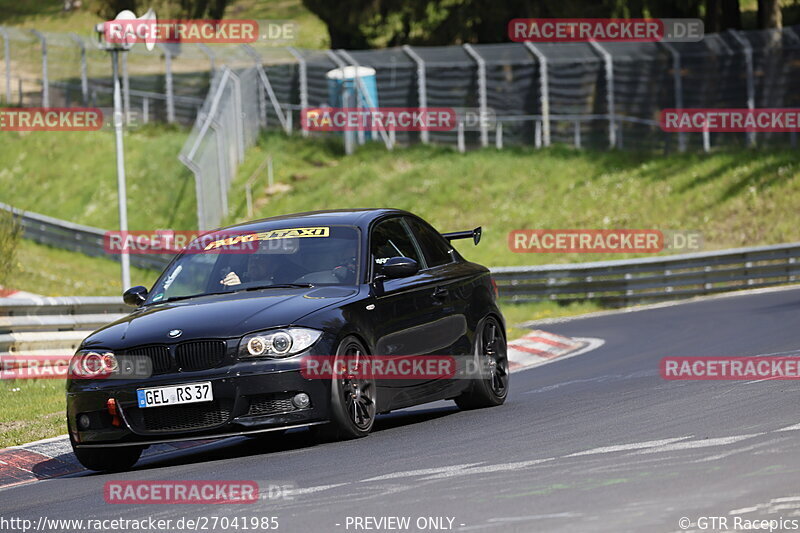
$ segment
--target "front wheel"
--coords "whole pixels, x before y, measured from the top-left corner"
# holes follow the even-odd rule
[[[86,468],[90,470],[99,471],[116,472],[128,470],[137,462],[141,455],[143,450],[141,446],[98,448],[78,448],[73,445],[73,450],[79,462]]]
[[[483,322],[477,331],[475,343],[475,354],[481,370],[481,377],[473,380],[468,389],[454,400],[460,409],[471,409],[498,406],[504,403],[507,396],[509,384],[509,377],[506,341],[499,322],[496,318],[489,316]]]
[[[348,374],[340,376],[332,376],[330,395],[330,423],[319,426],[312,426],[311,430],[322,441],[344,440],[363,437],[369,434],[373,427],[376,414],[376,384],[374,376],[356,376]],[[359,368],[361,359],[367,357],[367,351],[361,342],[353,336],[348,336],[340,343],[336,353],[336,360],[345,359],[355,368]]]

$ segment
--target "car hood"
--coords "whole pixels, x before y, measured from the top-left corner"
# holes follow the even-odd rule
[[[350,298],[357,293],[355,289],[336,287],[309,289],[282,289],[203,296],[186,300],[150,305],[104,327],[90,335],[83,343],[85,347],[122,348],[144,344],[176,342],[198,338],[227,338],[240,336],[257,330],[294,324],[308,314]],[[170,330],[181,330],[180,336],[174,339],[168,335]]]

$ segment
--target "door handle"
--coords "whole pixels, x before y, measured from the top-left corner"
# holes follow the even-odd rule
[[[437,287],[434,291],[432,295],[435,298],[443,298],[449,295],[449,290],[445,288],[439,287]]]

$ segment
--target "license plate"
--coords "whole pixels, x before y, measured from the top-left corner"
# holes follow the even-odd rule
[[[211,382],[203,382],[199,383],[195,383],[171,386],[142,389],[137,390],[138,407],[143,408],[204,402],[213,400],[213,394],[211,386]]]

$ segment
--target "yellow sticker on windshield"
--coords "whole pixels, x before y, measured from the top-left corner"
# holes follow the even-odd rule
[[[224,246],[230,246],[238,244],[259,241],[266,241],[278,239],[313,237],[329,237],[329,227],[306,227],[304,228],[299,228],[279,229],[262,232],[236,236],[218,240],[207,245],[204,250],[210,250]]]

